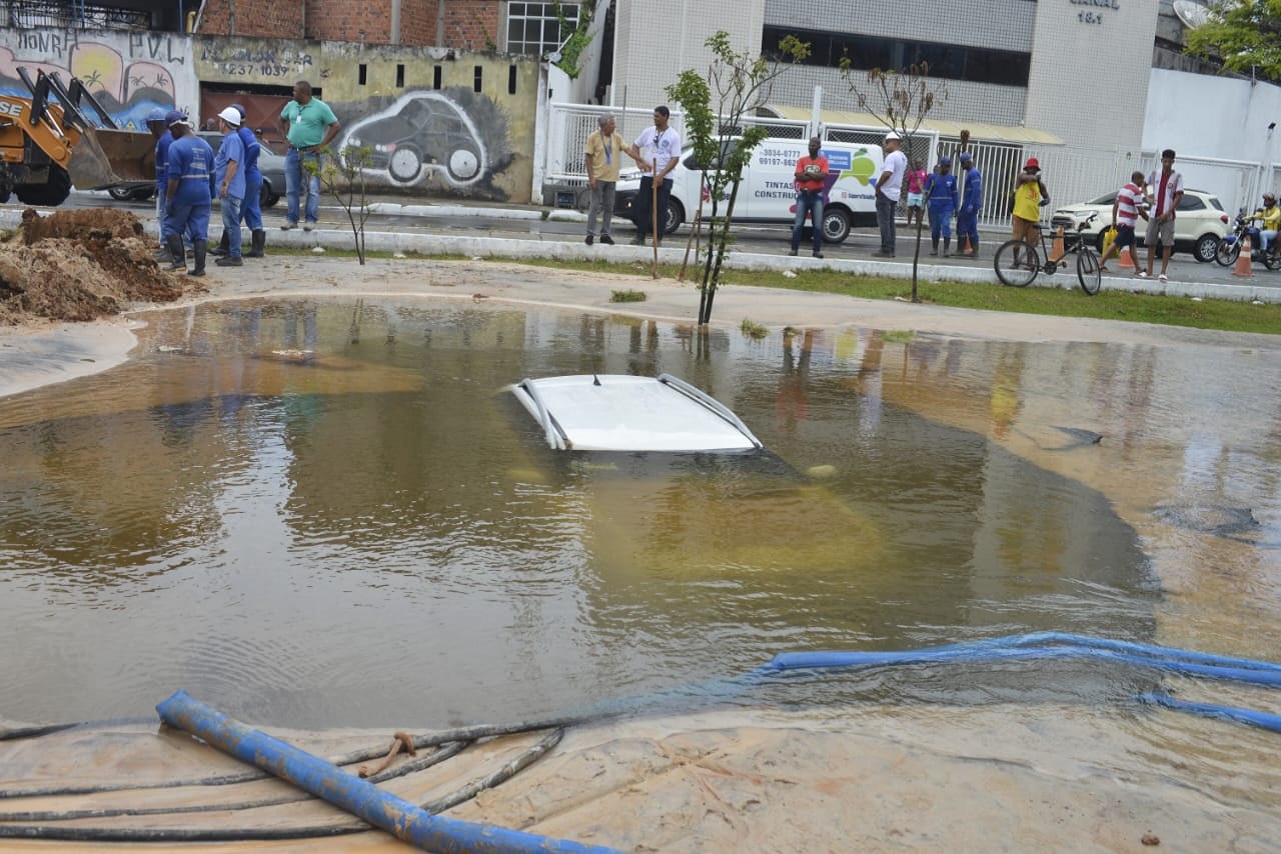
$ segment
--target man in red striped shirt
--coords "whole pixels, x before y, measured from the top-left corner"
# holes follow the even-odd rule
[[[1166,149],[1161,153],[1162,166],[1160,170],[1153,170],[1147,177],[1147,185],[1154,198],[1154,208],[1147,230],[1146,241],[1148,249],[1146,270],[1138,274],[1140,278],[1150,278],[1153,272],[1154,250],[1160,244],[1162,251],[1162,269],[1159,277],[1162,282],[1166,281],[1168,266],[1173,247],[1175,211],[1183,195],[1183,180],[1181,175],[1173,169],[1175,154],[1174,149]]]
[[[1139,271],[1135,232],[1137,220],[1141,216],[1145,221],[1149,219],[1144,200],[1143,188],[1144,174],[1140,171],[1134,171],[1131,176],[1131,180],[1118,191],[1112,212],[1112,226],[1116,231],[1115,238],[1105,252],[1101,260],[1100,271],[1107,272],[1106,262],[1115,255],[1119,258],[1120,252],[1128,248],[1135,271]]]

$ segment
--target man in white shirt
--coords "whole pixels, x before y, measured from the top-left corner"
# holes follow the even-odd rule
[[[637,197],[637,235],[632,241],[632,245],[645,245],[645,236],[652,227],[655,207],[653,207],[655,180],[658,188],[656,209],[658,226],[654,245],[660,245],[667,217],[668,205],[673,181],[668,175],[679,161],[681,151],[679,134],[668,126],[670,112],[668,107],[659,105],[654,111],[654,126],[643,131],[627,152],[647,174],[642,177]]]
[[[1154,198],[1146,236],[1147,250],[1146,269],[1136,274],[1141,278],[1151,278],[1154,266],[1154,253],[1159,243],[1162,253],[1162,264],[1159,279],[1163,282],[1167,281],[1168,267],[1173,247],[1176,209],[1183,196],[1183,180],[1181,175],[1173,169],[1175,150],[1165,149],[1161,155],[1162,168],[1151,172],[1147,177],[1147,186]]]
[[[890,258],[895,257],[896,241],[896,211],[901,194],[903,180],[907,165],[906,155],[900,150],[901,140],[899,134],[891,130],[886,136],[883,146],[884,155],[882,172],[875,185],[876,212],[881,240],[881,246],[879,251],[872,253],[873,257]]]

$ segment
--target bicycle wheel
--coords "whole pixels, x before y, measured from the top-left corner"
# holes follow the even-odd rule
[[[1078,252],[1076,266],[1078,279],[1081,287],[1087,295],[1093,296],[1097,294],[1101,287],[1101,271],[1098,257],[1092,249],[1083,245]]]
[[[995,271],[1000,281],[1005,285],[1015,287],[1025,287],[1033,282],[1040,271],[1042,264],[1038,250],[1024,241],[1012,239],[1001,245],[996,252],[994,260]]]

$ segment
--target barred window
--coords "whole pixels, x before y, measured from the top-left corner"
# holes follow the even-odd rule
[[[579,18],[579,3],[527,2],[510,2],[508,6],[507,25],[507,52],[540,56],[556,50],[569,34],[568,30],[563,32],[557,12],[557,5],[571,29],[577,25]]]

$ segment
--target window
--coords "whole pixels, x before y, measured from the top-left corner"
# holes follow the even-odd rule
[[[884,69],[902,69],[916,62],[925,61],[929,63],[929,77],[1026,87],[1030,73],[1030,54],[1019,52],[906,40],[858,34],[795,30],[776,26],[766,26],[763,31],[762,52],[767,57],[779,55],[782,38],[789,34],[810,45],[811,53],[802,64],[837,68],[845,57],[853,70]]]
[[[508,6],[507,25],[507,52],[540,56],[557,50],[579,19],[579,3],[530,2],[510,2]],[[569,26],[563,33],[557,7]]]

